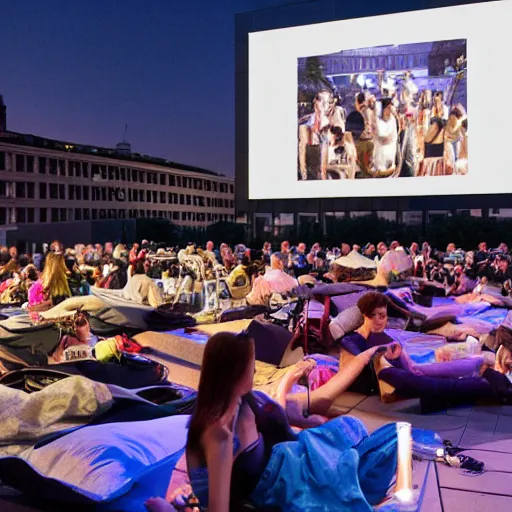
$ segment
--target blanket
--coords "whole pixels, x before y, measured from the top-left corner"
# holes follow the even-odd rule
[[[28,394],[23,391],[0,385],[1,408],[0,406],[0,456],[21,454],[49,435],[81,426],[88,423],[95,416],[109,409],[112,404],[112,396],[106,385],[95,382],[85,378],[77,376],[60,381],[36,393]]]
[[[322,503],[321,510],[350,510],[354,512],[369,512],[385,498],[396,471],[397,457],[396,453],[397,437],[395,424],[386,425],[370,435],[360,420],[345,416],[330,421],[319,427],[305,430],[299,433],[297,441],[285,442],[274,446],[271,459],[262,477],[253,494],[252,499],[257,506],[278,506],[283,510],[294,512],[309,510],[318,510],[318,504]]]

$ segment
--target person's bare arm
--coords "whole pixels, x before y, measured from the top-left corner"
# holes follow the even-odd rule
[[[226,436],[223,437],[221,432],[212,433],[205,436],[206,461],[207,461],[209,483],[208,500],[208,512],[229,512],[231,478],[233,462],[233,440],[229,441]]]
[[[299,160],[299,164],[301,175],[303,180],[307,179],[307,170],[306,153],[306,149],[308,144],[309,134],[309,127],[306,125],[299,125],[299,141],[298,146]]]
[[[380,347],[375,346],[355,356],[348,353],[340,355],[340,368],[337,374],[322,386],[311,392],[310,396],[311,404],[311,413],[325,415],[328,411],[335,399],[348,389],[361,373],[367,364],[369,364],[375,353]]]
[[[234,457],[234,431],[239,405],[238,403],[233,403],[224,416],[209,428],[205,432],[202,437],[202,444],[204,449],[208,472],[209,483],[208,498],[208,512],[229,512],[230,504],[230,495],[231,479]]]

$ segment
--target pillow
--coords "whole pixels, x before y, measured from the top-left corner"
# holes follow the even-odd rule
[[[163,418],[149,421],[120,423],[85,427],[64,436],[38,449],[25,452],[25,457],[8,457],[0,459],[0,479],[3,483],[23,492],[44,498],[80,504],[105,503],[124,495],[142,478],[157,467],[167,465],[172,461],[177,462],[182,454],[186,444],[188,415]]]
[[[271,364],[276,366],[280,365],[282,359],[286,352],[292,338],[292,333],[283,327],[268,322],[253,320],[247,329],[247,333],[254,339],[255,347],[255,354],[256,360]]]
[[[366,291],[359,291],[359,292],[336,296],[331,298],[331,303],[334,307],[332,316],[336,316],[337,314],[342,312],[347,309],[357,305],[360,298],[368,292]]]
[[[329,327],[331,334],[335,340],[337,340],[359,328],[363,323],[363,316],[358,307],[356,306],[352,306],[338,314],[335,318],[331,320]]]

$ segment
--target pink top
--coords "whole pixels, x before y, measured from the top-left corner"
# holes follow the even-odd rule
[[[28,301],[30,306],[34,306],[40,304],[45,300],[43,287],[42,282],[39,280],[35,282],[30,287],[28,291]]]

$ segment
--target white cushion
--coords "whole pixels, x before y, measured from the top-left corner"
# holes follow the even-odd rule
[[[363,323],[363,316],[358,307],[354,306],[344,310],[331,320],[329,327],[331,334],[335,340],[337,340],[359,328]]]
[[[369,269],[376,269],[377,265],[374,261],[366,257],[355,251],[351,251],[347,256],[345,256],[336,259],[334,263],[342,267],[354,269],[360,269],[358,268]]]

